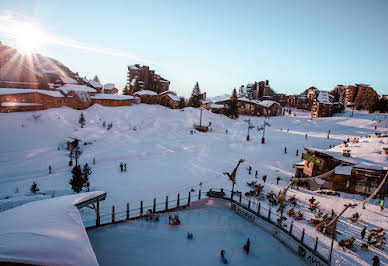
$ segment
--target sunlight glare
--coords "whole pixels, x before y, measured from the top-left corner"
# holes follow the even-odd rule
[[[34,52],[38,52],[41,45],[45,40],[45,35],[43,31],[37,26],[33,24],[24,22],[13,25],[12,34],[16,43],[16,49],[23,54],[29,54]]]

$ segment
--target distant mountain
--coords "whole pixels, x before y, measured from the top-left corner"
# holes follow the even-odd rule
[[[40,54],[36,54],[24,55],[18,52],[17,49],[4,45],[0,41],[0,82],[8,81],[13,82],[29,82],[38,83],[42,82],[46,83],[50,82],[54,83],[62,77],[69,77],[81,82],[81,80],[77,73],[72,72],[71,70],[62,63],[57,60],[50,58]]]

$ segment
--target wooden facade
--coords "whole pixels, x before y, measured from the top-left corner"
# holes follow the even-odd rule
[[[388,170],[381,169],[371,166],[370,168],[362,167],[356,164],[354,164],[344,158],[342,159],[327,152],[309,148],[305,148],[306,152],[302,154],[302,159],[304,159],[304,165],[293,165],[296,170],[295,176],[300,178],[303,177],[314,177],[328,172],[334,170],[332,175],[328,178],[324,184],[318,184],[313,180],[307,182],[309,188],[313,190],[321,188],[326,188],[338,191],[368,195],[373,193],[381,182]],[[388,179],[383,188],[382,193],[388,193]]]

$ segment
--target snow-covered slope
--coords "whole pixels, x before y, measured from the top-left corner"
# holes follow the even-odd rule
[[[32,112],[5,114],[0,114],[0,209],[6,209],[27,201],[71,193],[69,182],[71,174],[68,164],[68,153],[63,146],[68,137],[75,137],[82,140],[83,153],[80,159],[81,164],[87,163],[92,167],[91,190],[102,190],[107,192],[107,198],[102,204],[102,212],[109,212],[113,204],[117,210],[125,211],[126,201],[135,207],[141,199],[146,204],[152,203],[154,196],[160,203],[168,194],[170,199],[180,192],[189,191],[192,187],[199,189],[201,181],[203,191],[210,187],[218,187],[230,188],[230,183],[223,172],[232,171],[239,159],[243,158],[247,160],[238,170],[236,190],[247,191],[246,182],[251,181],[256,169],[259,176],[268,175],[264,191],[278,191],[284,187],[296,171],[292,167],[294,163],[300,162],[304,146],[326,149],[331,145],[339,145],[346,139],[374,133],[374,116],[356,112],[352,118],[349,112],[330,118],[310,119],[309,113],[297,111],[296,116],[273,117],[268,122],[272,125],[266,128],[266,145],[260,143],[262,133],[254,129],[250,131],[251,141],[246,142],[247,126],[243,116],[235,120],[203,110],[203,123],[212,122],[212,132],[190,134],[194,123],[199,121],[200,113],[198,109],[186,108],[182,111],[169,109],[158,105],[148,105],[140,104],[128,107],[104,107],[97,105],[83,111],[86,121],[85,128],[80,128],[78,121],[81,111],[65,108],[40,111],[41,117],[35,120]],[[360,206],[355,210],[361,214],[362,224],[349,224],[347,217],[353,212],[347,213],[338,226],[341,231],[353,228],[340,238],[358,235],[364,222],[369,228],[381,227],[388,228],[385,210],[382,216],[378,209],[377,201],[372,201],[364,211]],[[314,195],[321,203],[321,210],[339,212],[349,200],[360,204],[362,197],[342,193],[342,199],[320,195]],[[302,190],[290,190],[290,194],[296,194],[301,200],[301,207],[307,217],[314,215],[307,210],[307,200],[313,192]],[[370,263],[369,255],[359,255],[353,252],[345,255],[350,263]],[[31,195],[29,188],[34,180],[43,194]],[[261,126],[265,119],[261,117],[249,117],[254,126]],[[303,221],[296,224],[310,229],[313,235],[316,230]],[[119,162],[127,163],[127,172],[120,173]],[[104,121],[108,124],[113,122],[113,128],[108,132],[102,125]],[[385,253],[377,252],[386,262],[388,257]],[[254,169],[250,176],[246,169],[250,165]],[[48,175],[48,165],[52,166],[53,173]],[[281,179],[278,186],[275,181],[278,175]],[[330,128],[331,134],[328,140],[327,133]],[[379,119],[383,120],[385,115],[380,115]],[[92,164],[94,157],[97,164]],[[287,154],[283,153],[287,146]]]

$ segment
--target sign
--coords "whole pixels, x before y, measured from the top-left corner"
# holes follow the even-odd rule
[[[298,255],[306,262],[311,265],[318,266],[324,266],[327,264],[323,264],[320,259],[319,259],[310,252],[303,247],[301,246],[299,246],[298,249]]]
[[[256,217],[247,211],[241,208],[237,208],[236,204],[232,203],[231,208],[233,210],[239,215],[254,223]]]

